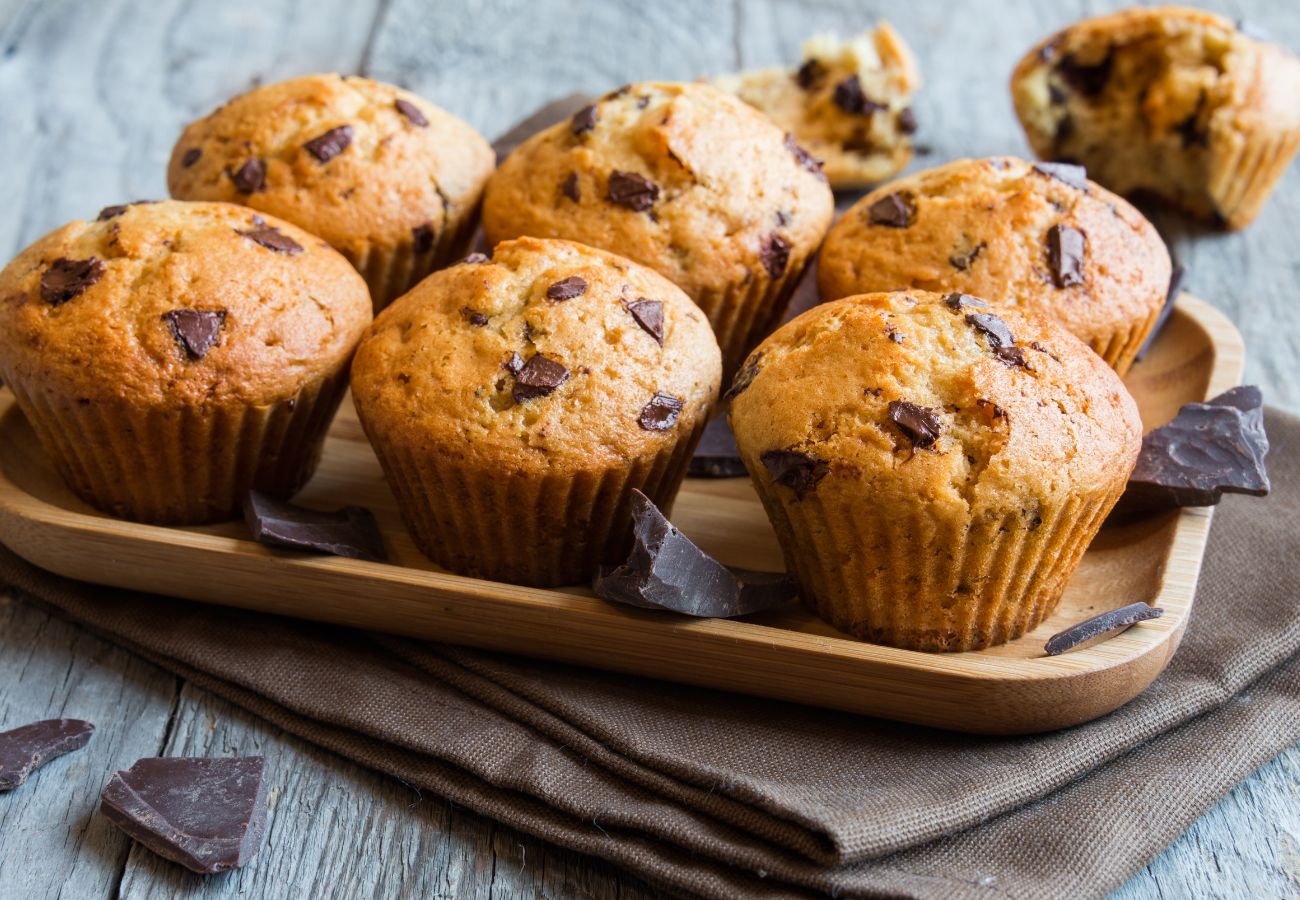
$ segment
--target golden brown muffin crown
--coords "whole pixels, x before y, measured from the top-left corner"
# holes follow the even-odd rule
[[[415,444],[453,465],[475,468],[499,467],[508,472],[594,469],[653,454],[676,433],[688,434],[708,416],[721,379],[719,350],[704,316],[681,290],[654,272],[622,258],[566,241],[525,238],[498,244],[490,260],[477,255],[429,277],[379,316],[358,350],[353,369],[353,396],[373,441]]]
[[[175,145],[168,170],[168,188],[176,198],[236,202],[272,213],[315,233],[352,258],[362,256],[371,245],[381,247],[432,241],[450,217],[475,206],[496,159],[490,146],[471,126],[413,93],[362,77],[316,74],[255,88],[189,125]]]
[[[774,280],[813,251],[830,224],[834,199],[814,160],[760,113],[730,95],[704,84],[646,82],[630,85],[608,95],[567,121],[537,134],[512,152],[489,183],[483,209],[484,230],[491,243],[522,235],[565,238],[610,250],[656,269],[694,297],[727,289],[761,274]]]
[[[339,366],[371,320],[370,301],[364,282],[344,258],[319,239],[283,221],[231,204],[166,201],[105,208],[96,220],[71,222],[30,245],[0,273],[0,367],[6,379],[44,385],[52,394],[81,397],[86,404],[98,399],[124,400],[146,407],[172,408],[228,401],[260,406],[290,397],[304,384]]]
[[[1126,370],[1164,302],[1172,269],[1168,252],[1153,225],[1126,201],[1085,178],[1078,168],[998,157],[959,160],[891,182],[863,197],[832,228],[819,258],[818,281],[821,297],[830,299],[872,291],[907,289],[966,292],[1054,317],[1122,372]]]
[[[1057,323],[1009,306],[986,305],[968,295],[909,291],[852,296],[812,309],[781,328],[754,351],[737,381],[729,415],[743,454],[763,457],[764,475],[796,492],[857,491],[866,483],[877,503],[926,504],[973,514],[1023,508],[1032,517],[1038,504],[1058,506],[1071,491],[1094,490],[1115,480],[1117,467],[1133,467],[1143,433],[1135,402],[1112,370]]]

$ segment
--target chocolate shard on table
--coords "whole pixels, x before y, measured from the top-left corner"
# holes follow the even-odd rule
[[[595,595],[609,601],[643,608],[671,611],[699,617],[730,617],[746,615],[788,603],[797,595],[797,588],[793,579],[781,573],[763,573],[730,569],[707,554],[680,532],[643,493],[633,492],[634,545],[627,561],[618,567],[602,567],[593,582]]]
[[[245,517],[255,540],[267,546],[321,553],[368,561],[386,561],[387,557],[380,532],[373,513],[363,507],[349,506],[334,512],[317,511],[274,499],[257,491],[250,491],[244,505]]]
[[[707,425],[688,467],[688,474],[693,477],[718,478],[742,477],[748,474],[740,458],[739,451],[725,414],[719,414]]]
[[[0,733],[0,792],[10,791],[22,785],[30,774],[51,760],[84,747],[89,741],[96,727],[91,722],[73,719],[50,719],[36,722]]]
[[[1153,607],[1143,602],[1137,602],[1099,615],[1079,623],[1052,636],[1045,645],[1045,651],[1048,656],[1059,655],[1104,634],[1127,628],[1139,622],[1161,617],[1164,609],[1157,607]]]
[[[1173,421],[1146,434],[1136,467],[1112,516],[1121,517],[1152,510],[1217,504],[1225,492],[1264,496],[1271,488],[1264,462],[1269,446],[1263,423],[1262,394],[1257,386],[1238,386],[1204,403],[1184,404]]]
[[[101,812],[121,830],[153,852],[203,875],[239,868],[250,860],[260,847],[266,819],[265,759],[261,757],[223,758],[176,757],[139,759],[129,770],[116,772],[101,793]]]

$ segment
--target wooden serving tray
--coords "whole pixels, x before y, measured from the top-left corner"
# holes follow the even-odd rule
[[[907,651],[853,640],[796,606],[736,620],[700,619],[615,606],[595,598],[585,586],[549,591],[452,575],[431,564],[411,543],[349,402],[330,432],[320,470],[298,499],[305,505],[329,509],[360,503],[377,513],[393,565],[271,550],[251,541],[242,523],[181,529],[136,524],[103,516],[75,498],[58,479],[7,390],[0,394],[0,541],[37,566],[72,578],[166,595],[562,661],[964,731],[1005,734],[1046,731],[1094,719],[1135,697],[1158,675],[1175,652],[1190,613],[1212,509],[1180,510],[1104,529],[1088,550],[1055,615],[1020,640],[984,651],[944,654]],[[1244,351],[1236,328],[1210,305],[1184,294],[1153,349],[1126,377],[1148,429],[1168,421],[1182,404],[1211,396],[1239,383]],[[769,570],[782,566],[777,542],[747,479],[688,479],[674,507],[674,524],[727,564]],[[1048,636],[1091,615],[1135,601],[1150,601],[1164,608],[1165,616],[1093,645],[1051,659],[1042,654]]]

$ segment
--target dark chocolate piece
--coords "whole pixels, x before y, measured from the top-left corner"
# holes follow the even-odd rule
[[[747,472],[740,458],[735,439],[725,415],[717,415],[706,427],[689,465],[688,474],[694,477],[721,478],[746,476]]]
[[[628,304],[627,310],[641,328],[662,346],[664,342],[664,318],[662,301],[640,298],[635,302]]]
[[[96,728],[91,722],[73,719],[51,719],[36,722],[0,733],[0,792],[10,791],[22,785],[30,774],[51,760],[85,746]]]
[[[129,208],[131,204],[120,204],[116,205],[112,205],[102,208],[96,217],[96,221],[106,221],[119,216],[126,212]]]
[[[965,271],[971,266],[987,246],[985,242],[980,243],[966,250],[955,252],[949,256],[948,261],[954,268],[960,271]]]
[[[588,286],[586,281],[578,276],[570,276],[552,284],[547,288],[546,295],[548,299],[554,302],[561,302],[576,298],[584,294]]]
[[[485,313],[478,311],[466,306],[461,311],[471,326],[478,327],[483,327],[487,325],[489,321],[489,316]]]
[[[954,311],[959,311],[966,308],[979,307],[987,307],[987,303],[980,299],[971,295],[957,292],[946,294],[943,303]]]
[[[562,364],[538,352],[514,372],[516,380],[512,390],[512,398],[518,403],[549,395],[569,378],[569,370]]]
[[[570,130],[573,135],[577,136],[594,129],[598,119],[598,111],[595,104],[589,104],[578,110],[573,116],[570,122]]]
[[[1011,347],[1015,343],[1014,338],[1005,322],[998,316],[986,313],[974,313],[965,315],[965,321],[987,336],[992,349]]]
[[[1058,162],[1037,162],[1032,165],[1033,171],[1066,184],[1082,191],[1088,191],[1088,184],[1085,166],[1070,163]]]
[[[259,192],[265,188],[266,178],[266,166],[262,160],[255,158],[250,158],[243,163],[238,170],[232,171],[228,170],[228,174],[237,190],[241,193],[248,194]]]
[[[40,281],[40,293],[42,300],[53,306],[59,306],[73,299],[100,280],[105,272],[104,264],[96,257],[92,256],[87,259],[81,260],[62,258],[56,259],[42,275]]]
[[[794,492],[796,499],[801,499],[810,491],[814,490],[818,482],[829,473],[829,464],[823,460],[811,456],[801,451],[790,449],[776,449],[767,451],[760,456],[760,460],[775,483],[786,486]]]
[[[514,125],[505,133],[497,138],[492,145],[498,160],[504,159],[522,142],[540,131],[570,119],[577,110],[591,102],[594,98],[584,94],[570,94],[551,102]]]
[[[855,74],[849,76],[837,84],[834,90],[832,98],[834,103],[846,113],[858,115],[869,115],[879,110],[886,109],[883,105],[872,100],[865,94],[859,77]]]
[[[176,309],[163,314],[161,318],[165,321],[171,332],[173,338],[191,361],[201,360],[216,343],[228,313],[225,309],[212,310]]]
[[[643,212],[650,209],[658,198],[660,189],[653,181],[637,173],[614,170],[609,177],[607,197],[610,201],[638,212]]]
[[[1175,263],[1172,268],[1170,281],[1165,301],[1151,330],[1136,355],[1135,360],[1139,361],[1143,359],[1163,329],[1172,313],[1178,297],[1181,291],[1186,272],[1183,265]]]
[[[244,504],[245,518],[255,540],[267,546],[320,553],[368,561],[386,561],[387,557],[376,519],[369,510],[358,506],[348,506],[333,512],[325,512],[306,508],[272,498],[254,489],[249,493]]]
[[[399,113],[411,124],[417,127],[427,127],[429,123],[427,119],[415,104],[403,98],[398,98],[393,102]]]
[[[1238,386],[1204,403],[1184,404],[1174,420],[1146,434],[1133,474],[1115,511],[1120,516],[1156,509],[1217,504],[1225,492],[1265,496],[1271,489],[1265,462],[1269,445],[1263,422],[1262,396],[1257,386]]]
[[[898,115],[897,122],[897,126],[900,132],[907,135],[913,135],[918,129],[918,122],[913,109],[909,107],[902,110]]]
[[[896,228],[908,228],[915,217],[915,205],[911,194],[904,192],[897,192],[886,195],[875,202],[869,207],[868,212],[869,219],[872,224]]]
[[[1048,260],[1054,284],[1060,289],[1084,283],[1083,267],[1086,248],[1086,242],[1084,233],[1072,227],[1064,225],[1055,225],[1048,231],[1047,240]]]
[[[885,327],[885,332],[888,339],[895,344],[902,344],[905,340],[905,335],[898,331],[896,327],[892,324],[887,323]]]
[[[733,400],[746,390],[751,384],[760,371],[760,365],[764,352],[758,351],[751,354],[744,362],[733,378],[732,385],[724,392],[723,399],[729,401]]]
[[[235,229],[238,234],[271,251],[293,255],[303,252],[304,248],[294,240],[281,232],[274,226],[267,225],[260,217],[254,217],[252,228],[245,230]]]
[[[823,180],[827,180],[822,168],[822,161],[810,153],[798,143],[793,134],[787,132],[784,139],[784,146],[794,157],[797,163],[803,168],[816,175]]]
[[[1000,346],[993,349],[993,356],[1009,367],[1018,367],[1033,371],[1033,367],[1029,362],[1022,347],[1012,346]]]
[[[1153,607],[1143,602],[1138,602],[1101,614],[1071,627],[1052,636],[1045,645],[1045,651],[1048,656],[1059,655],[1101,635],[1121,629],[1125,629],[1139,622],[1162,617],[1163,609],[1159,607]]]
[[[826,68],[820,61],[814,58],[810,58],[802,63],[794,76],[796,83],[801,89],[808,90],[815,86],[826,74]]]
[[[101,812],[117,827],[153,852],[198,873],[208,874],[240,868],[259,851],[266,820],[265,760],[261,757],[225,758],[171,757],[139,759],[129,770],[115,772],[101,794]]]
[[[652,431],[662,431],[669,430],[676,425],[680,413],[684,407],[684,400],[661,392],[657,391],[646,405],[641,410],[638,419],[638,424],[643,430]]]
[[[673,525],[643,493],[634,490],[631,501],[634,543],[628,559],[617,568],[602,567],[593,581],[593,590],[597,596],[608,601],[648,609],[664,610],[699,617],[730,617],[746,615],[789,603],[796,597],[797,587],[790,577],[780,573],[733,572],[703,551]]]
[[[320,163],[326,163],[345,151],[350,146],[353,136],[353,128],[349,125],[342,125],[331,129],[303,144],[304,149]]]
[[[789,261],[792,245],[789,239],[778,233],[772,232],[760,243],[759,254],[760,262],[772,280],[780,278],[784,273]]]
[[[180,165],[184,168],[192,167],[202,156],[202,150],[199,148],[190,148],[183,154]]]
[[[906,401],[895,400],[888,403],[888,415],[915,447],[924,449],[933,446],[942,432],[942,426],[934,410]]]
[[[561,188],[562,192],[567,198],[576,203],[581,201],[581,195],[578,175],[577,172],[570,172],[562,183]]]
[[[1110,79],[1114,58],[1113,48],[1108,50],[1104,58],[1096,64],[1081,64],[1072,56],[1067,56],[1057,65],[1057,69],[1070,87],[1088,97],[1095,97],[1103,91]]]

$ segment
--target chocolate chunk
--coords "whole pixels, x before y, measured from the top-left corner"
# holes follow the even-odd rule
[[[951,309],[956,312],[966,308],[979,307],[987,307],[987,303],[980,299],[969,294],[954,292],[945,296],[943,302]]]
[[[351,143],[354,131],[350,125],[342,125],[329,130],[303,144],[304,149],[320,163],[326,163],[345,151]]]
[[[1058,181],[1085,192],[1088,190],[1088,184],[1085,166],[1070,163],[1058,162],[1036,162],[1031,166],[1035,172]]]
[[[183,349],[190,360],[201,360],[216,343],[221,329],[229,313],[224,308],[214,311],[191,309],[175,309],[160,316],[167,324],[175,341]]]
[[[42,275],[40,281],[40,293],[43,301],[54,306],[59,306],[71,300],[99,281],[105,272],[104,264],[96,257],[92,256],[87,259],[81,260],[62,258],[56,259]]]
[[[1216,505],[1225,492],[1265,496],[1271,489],[1265,463],[1269,445],[1263,422],[1262,395],[1256,386],[1239,386],[1204,403],[1184,404],[1173,421],[1146,434],[1133,474],[1115,511],[1120,516],[1156,509]]]
[[[635,211],[642,212],[650,209],[658,198],[660,189],[653,181],[637,173],[614,170],[609,177],[607,197],[611,202],[624,206]]]
[[[983,313],[966,314],[965,321],[988,337],[991,348],[1010,347],[1015,343],[1014,339],[1008,327],[1002,319],[996,315]]]
[[[918,129],[918,121],[912,108],[909,107],[902,110],[899,114],[897,120],[897,126],[900,132],[907,135],[913,135]]]
[[[101,812],[118,828],[155,853],[202,875],[239,868],[251,859],[259,849],[266,821],[265,760],[261,757],[225,758],[141,758],[129,770],[116,772],[101,793]]]
[[[1055,225],[1048,231],[1047,240],[1048,260],[1054,284],[1059,288],[1065,288],[1083,283],[1085,279],[1083,268],[1086,249],[1085,233],[1066,225]]]
[[[583,278],[576,276],[570,276],[552,284],[547,288],[546,295],[548,299],[554,302],[561,302],[576,298],[584,294],[587,288],[587,283]]]
[[[489,316],[481,311],[474,310],[466,305],[461,311],[471,326],[478,327],[482,327],[487,325],[489,321]]]
[[[942,426],[934,410],[905,401],[894,400],[888,404],[888,415],[915,447],[924,449],[934,445],[941,433]]]
[[[119,216],[126,212],[129,208],[131,204],[120,204],[105,207],[101,209],[97,216],[96,221],[106,221]]]
[[[429,123],[427,119],[415,104],[403,98],[398,98],[393,102],[399,113],[411,124],[417,127],[427,127]]]
[[[740,477],[745,476],[747,472],[740,457],[737,445],[725,415],[717,415],[706,427],[688,467],[688,474],[695,477],[717,478]]]
[[[580,202],[581,198],[579,179],[577,172],[570,172],[562,183],[561,188],[563,194],[574,203]]]
[[[744,362],[733,378],[732,383],[723,395],[723,399],[729,401],[733,400],[746,390],[751,384],[760,371],[760,365],[764,352],[758,351],[751,354]]]
[[[639,326],[662,346],[664,342],[664,320],[663,305],[662,301],[640,298],[635,302],[628,304],[627,309]]]
[[[479,252],[474,252],[469,254],[460,261],[460,264],[481,264],[490,262],[490,257],[486,254]]]
[[[671,524],[647,497],[639,491],[634,491],[631,500],[634,543],[628,559],[617,568],[602,567],[593,581],[593,592],[607,601],[643,608],[669,611],[700,617],[730,617],[746,615],[789,603],[796,596],[797,588],[793,580],[784,574],[732,571],[704,552]]]
[[[598,111],[595,104],[590,104],[578,110],[573,116],[570,122],[570,130],[573,135],[577,136],[594,129],[598,120]]]
[[[652,431],[662,431],[669,430],[676,425],[680,413],[684,407],[684,400],[661,392],[657,391],[646,405],[641,410],[638,419],[638,424],[643,430]]]
[[[784,273],[788,264],[792,246],[788,238],[778,233],[772,232],[760,243],[759,252],[760,262],[772,280],[779,279]]]
[[[1052,636],[1045,645],[1045,651],[1048,656],[1059,655],[1101,635],[1121,629],[1125,629],[1139,622],[1162,617],[1163,609],[1159,607],[1153,607],[1143,602],[1138,602],[1101,614],[1071,627]]]
[[[244,162],[238,170],[233,171],[227,170],[228,174],[239,193],[250,194],[262,191],[266,184],[266,165],[261,159],[251,158]]]
[[[850,114],[861,115],[868,115],[885,107],[867,97],[862,87],[859,76],[855,74],[849,76],[837,84],[834,90],[832,99],[835,104],[844,111]]]
[[[51,760],[85,746],[96,728],[91,722],[73,719],[50,719],[36,722],[0,733],[0,792],[10,791],[22,785],[30,774]]]
[[[760,460],[771,477],[774,483],[784,485],[793,491],[796,499],[801,499],[816,487],[817,483],[829,473],[829,463],[797,450],[791,449],[768,450],[760,456]]]
[[[334,512],[317,511],[274,499],[253,489],[244,502],[245,518],[255,540],[267,546],[320,553],[368,561],[385,561],[387,557],[375,517],[369,510],[358,506],[348,506]]]
[[[512,398],[518,403],[549,395],[569,378],[569,370],[562,364],[538,352],[515,371],[516,382],[512,390]]]
[[[1093,64],[1080,64],[1074,56],[1067,56],[1058,63],[1057,69],[1070,87],[1087,97],[1095,97],[1101,93],[1107,85],[1112,71],[1114,58],[1113,49],[1108,49],[1106,56],[1100,62]]]
[[[872,203],[868,210],[869,219],[872,224],[896,228],[906,228],[911,225],[916,212],[914,199],[909,192],[896,192],[887,195]]]
[[[199,148],[190,148],[183,154],[180,165],[184,168],[192,167],[202,157],[202,150]]]
[[[412,227],[412,250],[417,255],[422,255],[429,252],[433,247],[435,235],[435,231],[431,221]]]
[[[268,225],[258,217],[254,217],[253,227],[247,230],[235,229],[238,234],[271,251],[293,255],[303,252],[304,248],[293,239],[279,231],[277,227]]]
[[[898,331],[896,327],[892,324],[885,324],[886,337],[892,342],[896,344],[902,344],[905,340],[905,335]]]
[[[955,252],[949,256],[949,263],[956,269],[960,271],[965,271],[972,265],[986,247],[986,243],[982,242],[967,250]]]
[[[1014,346],[1000,346],[993,349],[993,356],[1010,368],[1018,367],[1033,371],[1033,367],[1028,361],[1023,348]]]
[[[1136,355],[1134,360],[1142,360],[1155,342],[1171,315],[1185,279],[1186,271],[1185,267],[1180,264],[1174,264],[1171,271],[1171,276],[1165,300],[1155,322]]]
[[[826,74],[826,67],[818,60],[813,57],[803,62],[795,73],[794,78],[798,86],[804,90],[809,90],[817,85]]]
[[[810,153],[799,144],[792,133],[786,133],[784,140],[784,146],[794,157],[797,163],[804,169],[817,175],[824,181],[826,177],[822,168],[822,161]]]

